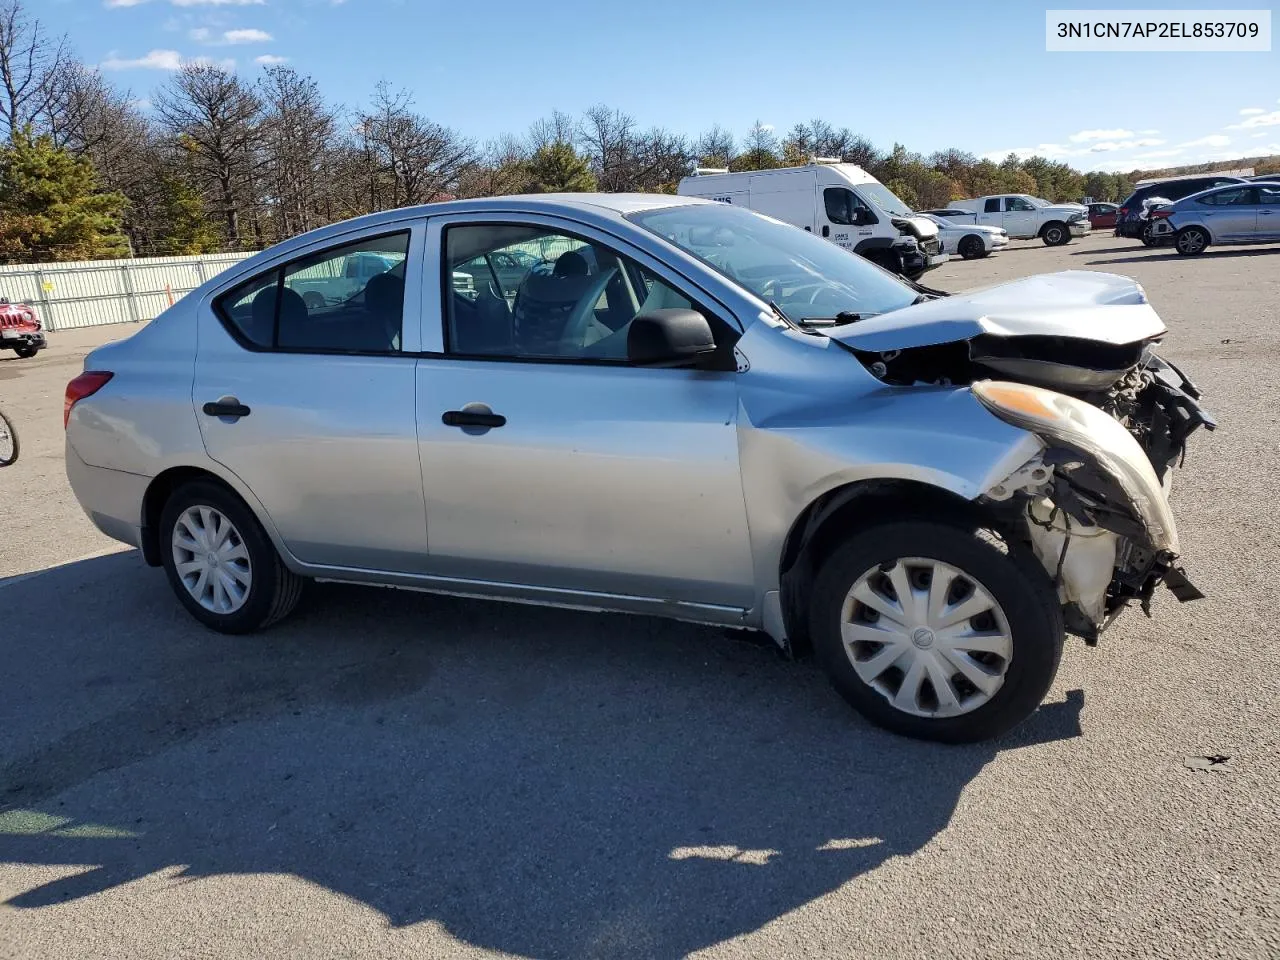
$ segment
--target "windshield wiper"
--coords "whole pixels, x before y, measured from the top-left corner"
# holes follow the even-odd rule
[[[818,328],[844,325],[854,323],[874,314],[866,315],[848,311],[842,311],[831,317],[806,317],[795,322],[803,328]]]

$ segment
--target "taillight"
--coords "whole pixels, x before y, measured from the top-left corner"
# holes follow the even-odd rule
[[[1129,208],[1125,207],[1121,207],[1118,212],[1120,216],[1126,216],[1129,212]]]
[[[1170,209],[1158,209],[1150,211],[1150,219],[1162,219],[1170,217],[1173,211]]]
[[[71,410],[76,403],[83,399],[92,395],[102,388],[113,376],[113,372],[99,371],[87,371],[72,379],[66,386],[64,398],[64,430],[68,422]]]

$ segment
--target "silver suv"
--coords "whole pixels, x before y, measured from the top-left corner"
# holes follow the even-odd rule
[[[816,652],[841,695],[874,722],[908,735],[954,742],[984,738],[1008,729],[1035,709],[1053,681],[1066,629],[1092,641],[1122,608],[1167,584],[1180,600],[1199,596],[1176,563],[1180,547],[1165,488],[1190,432],[1211,423],[1192,384],[1151,350],[1166,331],[1139,286],[1121,277],[1082,271],[1034,277],[960,297],[925,290],[803,231],[728,205],[672,196],[574,195],[468,201],[385,212],[304,234],[242,262],[199,288],[129,339],[95,349],[67,391],[66,470],[79,501],[102,532],[138,547],[199,621],[227,634],[259,630],[290,613],[305,581],[371,583],[453,594],[662,616],[765,632],[790,653]],[[304,295],[372,254],[387,267],[340,297]],[[512,281],[497,265],[500,255],[547,264]],[[460,269],[477,281],[464,288],[444,279]]]

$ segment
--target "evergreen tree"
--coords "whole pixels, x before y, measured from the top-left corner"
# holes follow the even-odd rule
[[[0,148],[0,258],[14,260],[59,261],[112,258],[129,255],[128,244],[120,229],[120,217],[128,201],[121,193],[99,193],[92,162],[56,146],[48,135],[33,137],[29,127],[18,134],[12,142]]]
[[[587,192],[596,190],[597,184],[586,159],[578,155],[570,143],[558,140],[547,143],[536,150],[527,162],[531,191],[540,193],[563,192]]]

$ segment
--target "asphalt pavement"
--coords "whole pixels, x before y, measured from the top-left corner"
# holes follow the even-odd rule
[[[1054,249],[1023,242],[985,261],[947,263],[925,282],[953,291],[1056,269],[1104,270],[1137,278],[1171,330],[1163,351],[1200,385],[1220,430],[1195,436],[1173,491],[1187,570],[1207,598],[1184,606],[1162,592],[1149,620],[1133,609],[1092,650],[1073,638],[1046,706],[1006,739],[966,748],[918,744],[874,730],[845,707],[812,662],[788,663],[766,646],[711,630],[645,618],[577,613],[357,587],[313,586],[296,615],[263,635],[231,639],[203,630],[181,609],[160,572],[97,533],[81,513],[62,472],[61,393],[92,345],[130,333],[128,325],[51,334],[51,348],[28,361],[0,353],[0,403],[21,433],[22,459],[0,472],[0,957],[7,958],[761,957],[1280,957],[1280,532],[1273,477],[1280,447],[1280,247],[1215,251],[1193,260],[1103,235]]]

